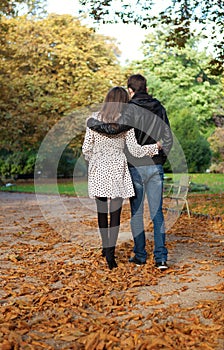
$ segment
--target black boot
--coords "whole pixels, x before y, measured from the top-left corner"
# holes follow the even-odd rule
[[[102,257],[106,257],[106,250],[105,252],[106,248],[102,248]]]
[[[102,248],[102,257],[106,257],[106,248]],[[115,258],[118,256],[114,255],[114,259]]]
[[[108,264],[109,269],[112,270],[112,269],[117,267],[118,266],[115,260],[115,256],[114,255],[115,251],[115,247],[107,247],[109,248],[104,248],[105,250],[106,260]]]

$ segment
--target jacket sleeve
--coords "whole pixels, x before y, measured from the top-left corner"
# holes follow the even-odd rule
[[[132,128],[131,130],[127,132],[126,137],[126,144],[130,153],[134,156],[140,158],[141,158],[148,155],[148,156],[153,157],[153,156],[158,154],[158,147],[156,143],[142,146],[138,144],[137,139],[136,140],[134,129]]]
[[[169,121],[164,107],[160,104],[160,111],[159,115],[152,112],[141,106],[137,105],[133,103],[130,103],[122,115],[122,122],[126,125],[130,125],[137,130],[137,135],[138,142],[142,144],[146,143],[148,144],[147,140],[162,141],[162,150],[159,151],[162,152],[166,157],[169,153],[173,144],[173,136],[171,130]],[[145,109],[148,112],[144,112]]]
[[[94,132],[90,129],[87,127],[84,140],[82,147],[82,152],[84,156],[84,157],[88,162],[91,158],[93,153],[94,139]]]
[[[172,147],[173,143],[173,137],[169,121],[165,110],[163,107],[163,114],[164,118],[163,123],[162,133],[161,137],[162,141],[162,149],[166,156],[168,155]]]
[[[114,135],[119,134],[126,131],[130,130],[132,128],[128,125],[126,125],[118,123],[105,123],[96,119],[92,117],[93,118],[89,118],[87,122],[87,127],[88,127],[92,130],[96,131],[103,134]]]

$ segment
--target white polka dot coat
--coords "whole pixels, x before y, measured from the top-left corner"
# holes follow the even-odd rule
[[[137,142],[133,128],[120,134],[112,136],[101,134],[87,127],[83,145],[82,148],[83,155],[88,162],[88,192],[90,198],[101,197],[114,198],[118,197],[127,198],[134,196],[135,194],[131,178],[129,171],[126,157],[124,152],[125,144],[127,145],[129,152],[131,152],[133,156],[141,158],[147,155],[151,157],[159,153],[157,144],[140,146]]]

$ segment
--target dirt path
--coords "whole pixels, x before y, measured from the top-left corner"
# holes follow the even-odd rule
[[[94,201],[87,198],[62,197],[27,194],[0,192],[1,213],[0,218],[0,252],[1,258],[0,303],[0,342],[2,350],[13,349],[126,349],[213,349],[224,350],[223,333],[223,298],[224,284],[223,253],[224,233],[221,221],[192,218],[182,215],[167,234],[167,244],[169,252],[169,269],[164,274],[154,268],[152,256],[153,244],[152,233],[148,233],[147,248],[150,258],[145,266],[139,268],[128,263],[128,258],[132,253],[132,243],[129,224],[129,212],[128,203],[124,204],[121,228],[117,250],[118,269],[109,272],[101,255],[100,240],[98,236]],[[152,231],[150,222],[147,230]]]

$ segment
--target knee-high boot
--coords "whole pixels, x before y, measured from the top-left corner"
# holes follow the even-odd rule
[[[117,267],[117,262],[116,264],[114,253],[115,255],[115,247],[109,247],[105,248],[105,250],[106,259],[109,269],[112,270],[112,269]]]

